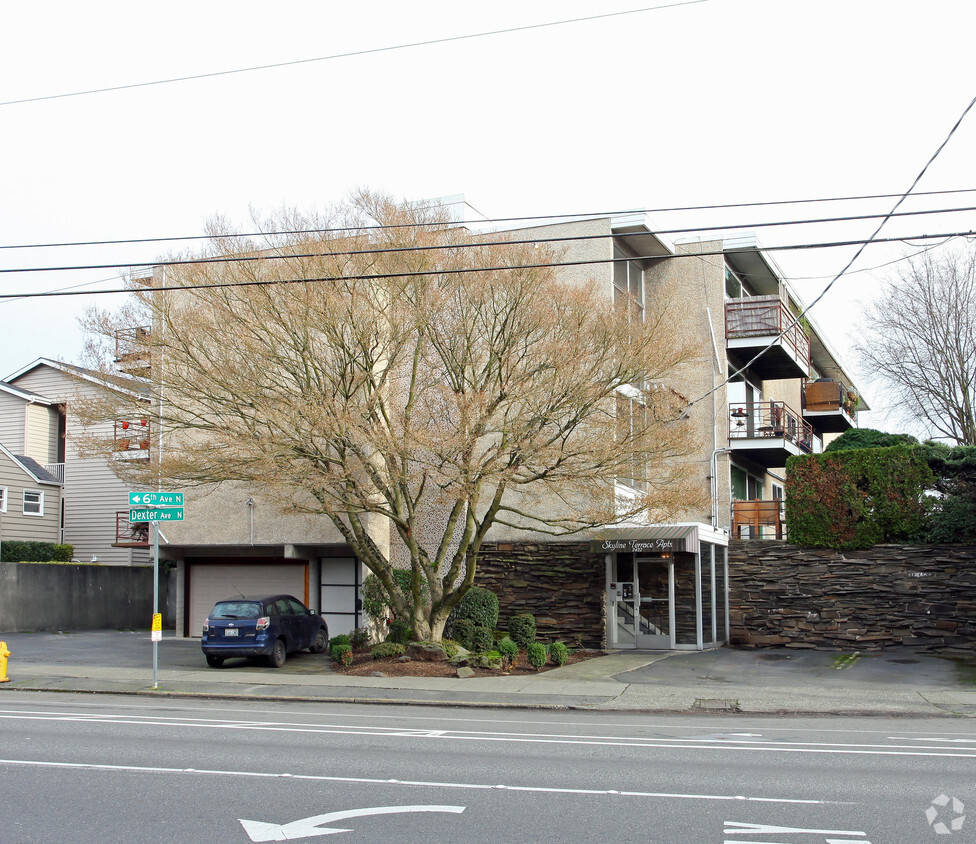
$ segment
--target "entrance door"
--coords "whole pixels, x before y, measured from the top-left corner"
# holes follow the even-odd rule
[[[637,647],[651,649],[674,649],[674,618],[673,605],[674,577],[672,560],[659,558],[645,559],[637,558],[636,563],[637,572],[638,612]]]

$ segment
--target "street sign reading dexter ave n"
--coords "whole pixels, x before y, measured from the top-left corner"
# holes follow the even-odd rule
[[[181,492],[129,492],[129,504],[130,508],[139,507],[158,507],[181,506],[184,504],[184,494]]]
[[[157,522],[180,521],[184,520],[183,507],[167,507],[169,508],[157,509],[146,508],[140,509],[129,509],[129,523],[149,522]]]

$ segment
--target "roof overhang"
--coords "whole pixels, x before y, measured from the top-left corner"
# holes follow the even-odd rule
[[[661,235],[654,232],[654,227],[649,217],[641,211],[628,214],[619,215],[610,218],[611,231],[616,236],[620,237],[638,257],[647,258],[669,257],[675,255],[675,248],[673,243]]]
[[[708,542],[724,546],[728,546],[729,536],[727,532],[702,523],[680,523],[671,525],[621,526],[604,528],[594,532],[591,537],[590,550],[597,553],[636,553],[641,554],[666,553],[676,551],[688,551],[698,554],[698,542]]]

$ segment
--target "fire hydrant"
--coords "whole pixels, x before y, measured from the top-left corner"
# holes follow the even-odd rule
[[[0,683],[9,682],[9,678],[7,676],[7,662],[12,653],[8,650],[5,642],[0,641]]]

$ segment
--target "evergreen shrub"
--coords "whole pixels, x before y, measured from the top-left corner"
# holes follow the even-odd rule
[[[530,665],[537,670],[544,666],[547,660],[547,651],[544,644],[536,642],[532,642],[527,647],[527,655]]]
[[[509,635],[521,648],[525,649],[536,640],[536,624],[534,616],[530,613],[524,613],[513,616],[509,623]]]

